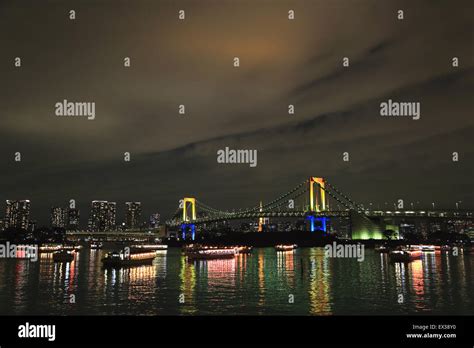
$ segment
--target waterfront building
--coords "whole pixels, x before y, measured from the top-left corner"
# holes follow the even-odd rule
[[[51,227],[56,228],[65,228],[66,226],[67,216],[67,212],[66,208],[60,207],[52,207],[51,210],[51,218],[50,216]]]
[[[12,227],[16,228],[20,228],[26,230],[28,229],[30,210],[30,200],[6,200],[6,209],[4,223],[4,227],[7,228]]]
[[[108,202],[107,209],[107,215],[106,226],[106,230],[115,230],[116,228],[116,202]]]
[[[100,200],[94,200],[91,204],[91,210],[88,223],[88,230],[97,232],[102,231],[106,231],[115,229],[116,217],[116,203]]]
[[[125,228],[128,229],[134,229],[139,227],[142,209],[141,208],[141,202],[126,202],[125,205],[126,205],[125,220]]]
[[[68,211],[67,224],[67,229],[69,230],[73,230],[75,231],[79,229],[80,210],[74,208],[70,208]]]
[[[30,232],[34,232],[36,228],[37,224],[37,221],[35,220],[29,220],[28,225],[28,231]]]
[[[150,227],[153,228],[158,228],[160,224],[160,215],[159,213],[155,213],[151,215],[149,219]]]

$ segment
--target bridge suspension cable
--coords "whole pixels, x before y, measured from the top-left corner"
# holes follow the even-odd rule
[[[280,203],[275,205],[267,206],[264,210],[262,205],[262,211],[266,212],[271,209],[275,209],[280,207],[286,204],[288,204],[289,203],[285,200],[286,201],[280,201]],[[308,192],[308,188],[304,188],[304,189],[293,196],[290,197],[294,198],[298,198],[304,194]]]
[[[339,203],[348,209],[353,209],[351,205],[349,205],[345,202],[341,200],[333,193],[331,191],[324,188],[323,189],[325,192]]]
[[[355,210],[363,210],[362,206],[353,201],[347,196],[344,194],[333,185],[326,181],[327,182],[325,182],[328,187],[333,190],[340,196],[341,196],[351,204],[351,209],[355,208],[353,207],[358,208]]]
[[[286,198],[292,194],[293,193],[297,191],[306,184],[308,183],[308,180],[306,180],[299,184],[295,187],[284,194],[273,200],[272,201],[261,206],[259,205],[253,208],[247,209],[243,211],[240,212],[242,213],[246,213],[253,212],[257,211],[261,209],[263,210]],[[308,191],[306,187],[305,192]]]
[[[231,214],[231,212],[219,210],[211,207],[201,202],[196,200],[196,205],[202,210],[211,213],[215,214],[226,215]]]
[[[194,202],[200,211],[207,213],[209,217],[228,218],[241,216],[245,214],[261,212],[268,213],[283,206],[284,205],[290,202],[286,199],[290,197],[295,199],[300,197],[309,190],[309,180],[307,179],[302,182],[290,190],[271,201],[263,205],[258,205],[252,208],[240,209],[232,211],[228,211],[217,209],[197,200]],[[347,209],[351,210],[352,209],[363,210],[362,206],[356,203],[327,181],[324,181],[325,185],[316,184],[323,190],[333,199]],[[179,217],[179,213],[183,208],[178,208],[174,214],[174,218]]]
[[[276,204],[282,200],[290,196],[297,191],[306,184],[309,183],[307,179],[292,189],[268,203],[261,206],[260,205],[250,208],[239,209],[237,212],[225,211],[213,208],[201,202],[197,201],[196,202],[202,210],[210,213],[224,215],[241,214],[259,211],[260,209],[264,210],[269,208]],[[301,193],[297,195],[300,196],[302,193],[307,192],[307,188]],[[283,204],[279,204],[280,207]]]

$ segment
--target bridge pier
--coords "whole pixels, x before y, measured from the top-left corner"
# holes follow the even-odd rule
[[[310,222],[310,231],[312,232],[316,232],[314,231],[319,230],[323,232],[323,235],[326,235],[327,231],[327,222],[328,218],[326,217],[317,217],[314,215],[308,215],[307,218]],[[320,224],[321,228],[317,228],[315,221],[320,222]]]
[[[189,227],[191,231],[191,238],[194,242],[195,238],[195,224],[191,223],[192,224],[187,224],[183,223],[181,226],[182,234],[182,239],[185,240],[186,238],[186,232],[188,228]]]
[[[326,235],[327,233],[327,219],[329,218],[325,217],[320,217],[322,218],[317,218],[316,220],[321,222],[323,234]]]

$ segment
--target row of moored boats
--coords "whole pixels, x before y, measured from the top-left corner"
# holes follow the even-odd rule
[[[166,245],[158,244],[142,244],[138,245],[133,245],[129,248],[118,251],[108,252],[102,260],[104,267],[124,267],[129,266],[151,264],[157,255],[158,250],[159,251],[168,249]],[[192,245],[187,245],[183,247],[183,254],[190,260],[201,260],[224,259],[233,258],[240,254],[252,254],[253,248],[249,246],[229,246],[223,247],[194,244]],[[49,253],[53,253],[52,259],[56,262],[70,262],[74,260],[77,254],[82,248],[82,246],[52,245],[45,245],[40,248],[40,252]],[[297,246],[293,244],[287,245],[275,245],[275,251],[293,251]],[[97,242],[90,243],[90,249],[102,249],[102,244]]]
[[[422,258],[423,254],[428,253],[435,253],[435,254],[443,252],[449,251],[453,248],[448,245],[439,246],[433,245],[407,245],[403,246],[399,246],[395,248],[391,248],[384,246],[376,247],[376,250],[382,253],[387,253],[392,261],[397,262],[408,262],[416,260]]]
[[[106,254],[105,258],[102,259],[104,266],[112,265],[123,266],[152,262],[156,256],[158,251],[166,250],[168,245],[156,244],[140,244],[130,246],[127,250],[123,250],[119,252],[111,252]],[[45,244],[39,247],[39,253],[52,253],[52,259],[56,262],[72,262],[76,257],[78,253],[84,247],[80,245]],[[101,242],[93,242],[88,246],[92,249],[102,249],[103,245]]]

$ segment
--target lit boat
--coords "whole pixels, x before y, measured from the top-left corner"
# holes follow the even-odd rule
[[[69,262],[73,261],[75,256],[75,252],[73,251],[61,250],[63,251],[58,251],[53,253],[53,261],[56,262]]]
[[[276,251],[289,251],[293,250],[298,246],[294,244],[290,244],[292,245],[276,245],[275,248]]]
[[[39,252],[42,253],[49,253],[62,250],[63,249],[63,245],[61,244],[44,244],[39,247]]]
[[[450,251],[452,249],[450,245],[444,245],[440,247],[440,250],[443,251]]]
[[[165,250],[169,249],[167,245],[159,244],[136,244],[138,245],[133,245],[132,244],[131,249],[140,250],[153,250],[158,251]]]
[[[437,248],[433,245],[421,245],[420,247],[422,252],[435,252]],[[440,250],[438,246],[438,251]]]
[[[90,248],[93,249],[102,249],[103,245],[103,243],[101,242],[93,242],[90,244]]]
[[[62,250],[71,251],[78,251],[82,249],[82,245],[66,245],[62,247]]]
[[[253,249],[253,247],[249,246],[237,246],[239,247],[235,247],[237,255],[238,254],[248,254],[252,253]]]
[[[234,258],[237,253],[237,248],[230,248],[208,247],[190,246],[185,248],[184,252],[186,256],[187,256],[189,260],[201,260]]]
[[[121,267],[134,266],[148,264],[152,263],[156,256],[156,252],[152,251],[146,252],[141,252],[127,253],[114,251],[107,254],[102,260],[104,267]]]
[[[419,259],[422,257],[422,250],[418,247],[412,247],[410,248],[403,248],[391,251],[390,251],[389,255],[391,260],[395,262],[409,262],[414,260]]]

